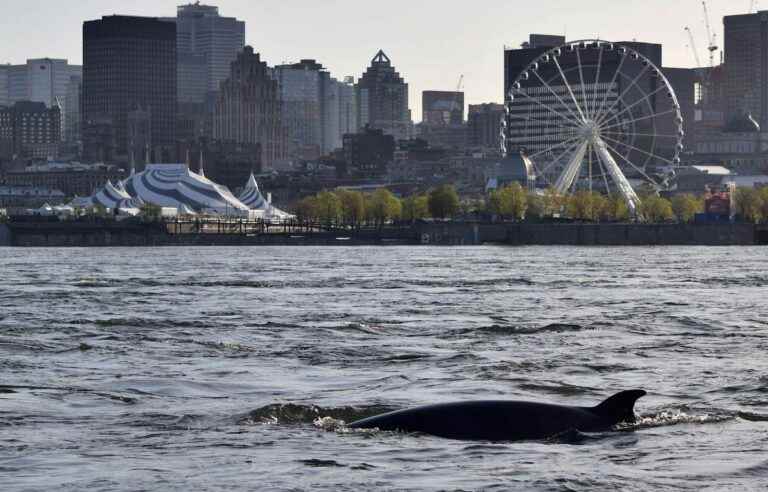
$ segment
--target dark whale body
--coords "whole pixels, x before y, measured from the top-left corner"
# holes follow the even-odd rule
[[[635,423],[634,406],[637,400],[647,393],[642,390],[632,390],[616,394],[595,407],[566,406],[520,401],[482,401],[439,404],[397,411],[353,422],[349,427],[356,428],[378,429],[387,431],[418,432],[448,439],[494,441],[538,440],[550,438],[568,431],[597,432],[612,430],[617,423]]]

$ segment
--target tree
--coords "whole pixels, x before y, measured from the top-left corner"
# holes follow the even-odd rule
[[[603,220],[609,220],[622,222],[630,220],[630,213],[629,208],[625,199],[621,194],[613,193],[607,197],[605,205],[603,209],[602,216]]]
[[[383,226],[388,221],[399,218],[402,213],[402,205],[399,199],[393,195],[390,191],[384,188],[380,188],[367,197],[367,202],[365,208],[367,217],[372,220],[379,227]]]
[[[656,195],[649,195],[644,198],[641,203],[640,210],[641,215],[645,218],[646,222],[657,223],[668,221],[674,219],[674,214],[671,203],[667,200]]]
[[[316,196],[316,205],[317,215],[321,222],[328,226],[338,223],[340,217],[342,212],[342,208],[341,201],[337,195],[331,192],[323,191]]]
[[[577,192],[569,197],[566,208],[568,214],[571,218],[588,221],[598,221],[603,215],[603,211],[607,206],[607,200],[599,193],[583,190]]]
[[[294,212],[298,220],[304,222],[312,221],[318,218],[317,209],[317,202],[315,196],[310,196],[304,198],[298,202],[294,208]]]
[[[758,223],[764,219],[763,210],[764,203],[761,192],[753,188],[741,187],[736,190],[734,198],[735,200],[736,212],[743,220],[754,223]]]
[[[443,219],[454,216],[459,208],[459,198],[453,186],[449,185],[443,185],[430,192],[428,200],[429,211],[433,218]]]
[[[672,199],[671,204],[675,216],[680,223],[689,223],[694,219],[696,214],[700,212],[703,208],[701,201],[691,194],[676,194]]]
[[[402,205],[402,219],[413,222],[417,220],[425,218],[429,216],[429,200],[427,195],[412,195],[403,200]]]
[[[336,193],[340,200],[341,204],[342,217],[346,224],[355,227],[359,225],[365,218],[365,201],[361,192],[341,189]]]
[[[567,198],[562,195],[553,187],[549,187],[543,192],[542,201],[544,216],[551,217],[561,214],[567,202]]]
[[[528,207],[528,198],[526,192],[519,183],[515,182],[500,189],[492,191],[489,197],[488,204],[488,208],[493,213],[505,217],[510,217],[515,220],[522,220],[525,216],[526,211]]]
[[[768,186],[762,186],[759,190],[760,197],[762,201],[761,213],[763,221],[768,220]]]

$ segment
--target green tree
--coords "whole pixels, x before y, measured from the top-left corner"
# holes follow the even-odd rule
[[[602,219],[612,221],[626,221],[630,219],[630,213],[629,208],[625,199],[622,195],[614,193],[608,196],[602,213]]]
[[[428,204],[430,213],[434,218],[443,219],[454,216],[459,208],[459,197],[454,187],[450,185],[443,185],[429,192]]]
[[[734,198],[735,202],[736,212],[743,220],[754,223],[764,220],[763,211],[764,202],[761,191],[754,188],[740,187],[736,189]]]
[[[428,197],[425,195],[413,195],[404,199],[402,203],[402,219],[412,222],[429,216],[429,208]]]
[[[373,194],[368,195],[365,208],[368,219],[373,221],[376,226],[381,227],[388,221],[399,218],[402,213],[402,202],[388,190],[384,188],[376,190]]]
[[[589,221],[597,221],[602,217],[607,206],[607,200],[599,193],[582,190],[570,196],[567,203],[566,208],[568,216],[575,219]]]
[[[327,226],[337,224],[342,214],[342,206],[341,201],[336,194],[328,191],[323,191],[316,196],[315,203],[318,219]]]
[[[492,191],[488,200],[488,208],[493,213],[505,217],[510,217],[515,220],[522,220],[525,216],[528,206],[528,197],[526,192],[519,183],[515,182],[500,189]]]
[[[561,214],[567,202],[567,198],[561,194],[553,187],[548,187],[542,196],[542,201],[544,216],[551,217]]]
[[[672,198],[671,203],[674,214],[678,221],[682,223],[689,223],[694,219],[696,214],[702,211],[703,207],[701,202],[698,198],[691,194],[677,194]]]
[[[763,222],[764,221],[768,220],[768,186],[764,186],[758,189],[762,203],[761,212]]]
[[[355,227],[359,225],[365,218],[365,201],[361,192],[341,189],[336,193],[340,200],[343,220],[349,225]]]
[[[647,195],[642,201],[640,207],[640,212],[646,222],[653,223],[659,223],[668,221],[674,219],[674,214],[671,203],[667,200],[656,195]]]

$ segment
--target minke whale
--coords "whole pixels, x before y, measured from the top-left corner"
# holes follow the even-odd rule
[[[592,432],[610,431],[619,423],[635,423],[634,406],[637,400],[647,393],[642,390],[632,390],[619,393],[593,407],[568,406],[522,401],[475,401],[438,404],[391,412],[353,422],[348,427],[355,429],[374,429],[412,433],[421,433],[448,439],[475,441],[502,441],[543,440],[569,431]]]

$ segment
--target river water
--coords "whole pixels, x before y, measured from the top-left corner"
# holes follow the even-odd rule
[[[259,247],[226,249],[0,249],[0,490],[13,490],[530,490],[762,490],[768,480],[768,273],[765,248],[646,248],[486,247],[300,248]],[[617,391],[636,388],[649,391],[635,408],[641,419],[630,431],[572,435],[543,442],[494,443],[449,441],[429,436],[347,430],[342,423],[388,410],[430,403],[479,399],[520,399],[592,406]]]

